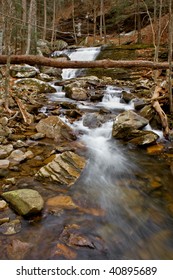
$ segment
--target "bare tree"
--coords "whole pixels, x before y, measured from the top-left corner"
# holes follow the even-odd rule
[[[46,38],[47,24],[47,0],[44,0],[44,21],[43,36],[43,40],[47,39]]]
[[[53,46],[54,41],[55,37],[55,28],[56,14],[56,0],[54,0],[53,3],[53,13],[52,26],[52,30],[51,45]]]
[[[173,23],[172,8],[172,0],[169,0],[168,5],[169,3],[169,51],[168,60],[169,64],[168,79],[168,86],[169,96],[170,110],[171,114],[173,111],[173,107],[172,90],[172,53],[173,49],[172,45],[173,41],[172,34]]]
[[[32,35],[33,32],[34,36],[34,43],[36,43],[35,40],[36,42],[36,37],[35,37],[37,32],[36,27],[37,26],[36,19],[36,9],[37,5],[36,4],[36,0],[30,0],[29,14],[28,19],[28,27],[27,42],[26,55],[28,55],[30,53],[31,49],[31,45]]]

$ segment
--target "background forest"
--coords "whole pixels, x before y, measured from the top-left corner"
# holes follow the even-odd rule
[[[147,44],[156,44],[160,39],[162,43],[168,42],[168,13],[172,1],[168,0],[128,0],[126,1],[116,0],[53,0],[49,1],[45,0],[0,0],[0,30],[3,35],[3,54],[7,54],[10,46],[10,52],[14,54],[23,54],[36,53],[37,42],[39,39],[48,40],[52,47],[57,39],[62,39],[68,42],[68,44],[88,44],[92,45],[100,43],[114,43],[118,44],[135,42]],[[129,35],[124,38],[121,40],[124,34]],[[146,26],[150,26],[148,30]]]

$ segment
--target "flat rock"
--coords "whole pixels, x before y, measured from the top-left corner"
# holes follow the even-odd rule
[[[32,214],[36,214],[40,212],[43,208],[44,204],[44,202],[40,194],[36,191],[32,189],[21,189],[17,190],[6,192],[1,195],[3,199],[7,201],[12,208],[19,214],[23,216]]]
[[[86,159],[70,151],[67,151],[61,154],[56,154],[54,159],[46,165],[41,168],[37,173],[35,176],[49,179],[49,180],[57,182],[63,185],[65,185],[64,184],[69,186],[75,183],[75,182],[80,176],[80,175],[86,164]]]
[[[75,134],[72,129],[57,116],[50,116],[50,117],[40,120],[40,121],[36,126],[37,131],[40,133],[46,134],[45,135],[46,137],[56,139],[56,141],[63,141],[67,140],[71,141],[76,140],[76,138]]]

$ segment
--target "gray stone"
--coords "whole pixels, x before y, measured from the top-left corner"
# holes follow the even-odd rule
[[[26,78],[24,79],[20,79],[15,82],[16,86],[20,87],[20,89],[24,90],[30,93],[32,91],[36,93],[52,93],[56,92],[56,89],[54,87],[47,83],[38,79],[34,78]]]
[[[10,68],[10,75],[15,78],[31,78],[36,76],[39,71],[36,67],[28,65],[11,65]]]
[[[53,160],[45,166],[40,169],[36,175],[38,177],[46,178],[50,180],[50,181],[54,181],[64,185],[64,184],[70,186],[75,183],[75,182],[80,176],[80,175],[86,164],[86,159],[72,152],[68,151],[67,151],[61,154],[57,154]]]
[[[10,145],[0,145],[0,159],[5,159],[13,150],[13,145],[9,144]]]
[[[116,119],[113,124],[112,136],[118,139],[122,139],[127,138],[127,136],[132,130],[137,129],[141,129],[146,126],[149,122],[147,119],[141,116],[130,110],[128,111],[126,111],[118,115]]]
[[[64,95],[69,98],[74,100],[83,101],[88,99],[87,90],[81,87],[73,86],[72,84],[65,87],[66,94]]]
[[[14,150],[10,155],[8,158],[8,160],[11,162],[9,163],[13,163],[18,164],[26,159],[26,157],[25,153],[18,149],[16,150]]]
[[[61,142],[62,141],[67,140],[71,141],[76,139],[76,137],[72,129],[57,116],[51,116],[47,118],[40,120],[40,121],[36,126],[37,131],[46,135],[46,137],[56,139],[56,140]]]
[[[43,139],[45,137],[45,133],[39,133],[39,132],[35,134],[30,136],[30,137],[32,140],[36,140]]]
[[[3,199],[5,199],[9,204],[18,214],[23,216],[27,215],[27,216],[31,214],[35,214],[39,213],[43,209],[44,203],[43,199],[39,193],[35,190],[31,189],[19,189],[17,190],[6,192],[1,195]]]
[[[10,163],[11,162],[7,159],[4,159],[0,160],[0,169],[7,169],[9,167]]]
[[[140,146],[150,145],[155,143],[159,137],[157,134],[151,131],[142,131],[138,130],[136,134],[137,137],[134,137],[131,141],[130,139],[129,143]],[[133,132],[132,135],[134,136]]]

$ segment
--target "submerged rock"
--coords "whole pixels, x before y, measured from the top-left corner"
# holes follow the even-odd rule
[[[37,131],[40,133],[46,134],[45,135],[46,137],[56,139],[54,140],[59,141],[70,140],[68,141],[76,140],[76,137],[72,129],[57,116],[51,116],[47,118],[40,120],[40,121],[36,126]]]
[[[19,189],[17,190],[6,192],[1,195],[3,199],[7,201],[12,208],[20,215],[24,216],[34,214],[36,214],[40,213],[43,208],[44,204],[44,202],[40,194],[36,191],[32,189]]]
[[[64,184],[70,186],[75,183],[75,182],[80,176],[80,175],[86,164],[86,160],[82,157],[72,152],[68,151],[65,152],[61,154],[57,154],[53,160],[38,171],[36,175],[38,177],[46,178],[52,181],[54,181],[64,185]]]

